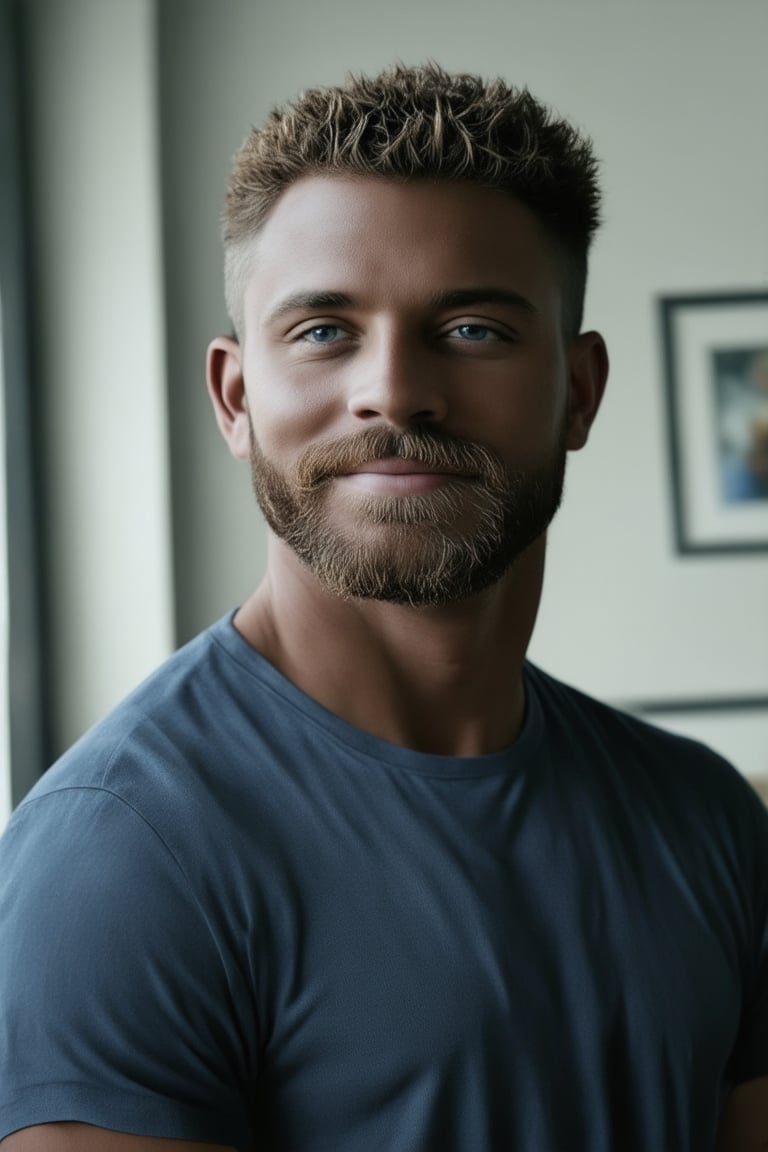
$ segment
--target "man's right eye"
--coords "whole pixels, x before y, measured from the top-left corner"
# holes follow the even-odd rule
[[[343,334],[343,330],[337,326],[331,325],[317,325],[300,333],[299,338],[315,344],[332,344],[337,342],[340,335]]]

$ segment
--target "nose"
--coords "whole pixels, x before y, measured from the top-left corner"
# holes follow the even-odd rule
[[[447,408],[445,388],[433,358],[416,336],[389,330],[372,338],[365,352],[356,359],[348,401],[348,411],[358,419],[369,421],[378,420],[400,428],[426,423],[438,423],[445,419]]]

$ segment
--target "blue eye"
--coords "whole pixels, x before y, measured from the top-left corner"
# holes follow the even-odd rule
[[[318,325],[306,331],[302,334],[302,338],[306,339],[313,343],[320,344],[330,344],[335,342],[338,335],[341,330],[336,326],[330,325]]]
[[[460,334],[462,340],[474,342],[489,342],[498,339],[497,334],[492,330],[482,325],[474,324],[463,324],[456,327],[454,331]]]

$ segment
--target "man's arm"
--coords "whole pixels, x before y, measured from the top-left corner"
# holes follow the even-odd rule
[[[93,788],[70,788],[25,802],[14,815],[0,843],[0,1032],[10,1043],[0,1043],[0,1137],[7,1137],[1,1149],[84,1149],[147,1152],[147,1140],[84,1131],[74,1138],[63,1120],[113,1132],[119,1129],[169,1137],[158,1145],[162,1152],[187,1147],[247,1148],[254,1138],[249,1093],[257,1073],[247,1021],[249,986],[240,980],[177,858],[134,808],[112,793]]]
[[[237,1152],[230,1146],[198,1142],[131,1135],[79,1123],[49,1123],[19,1130],[0,1141],[1,1152]]]
[[[768,1152],[768,1076],[749,1081],[739,1085],[732,1091],[725,1104],[721,1121],[717,1148],[717,1152]]]

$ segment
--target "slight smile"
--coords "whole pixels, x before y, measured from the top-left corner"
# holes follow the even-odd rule
[[[394,457],[371,461],[346,469],[334,478],[348,486],[372,493],[396,495],[416,495],[429,492],[456,480],[471,481],[477,478],[474,474],[469,474],[416,461]]]

